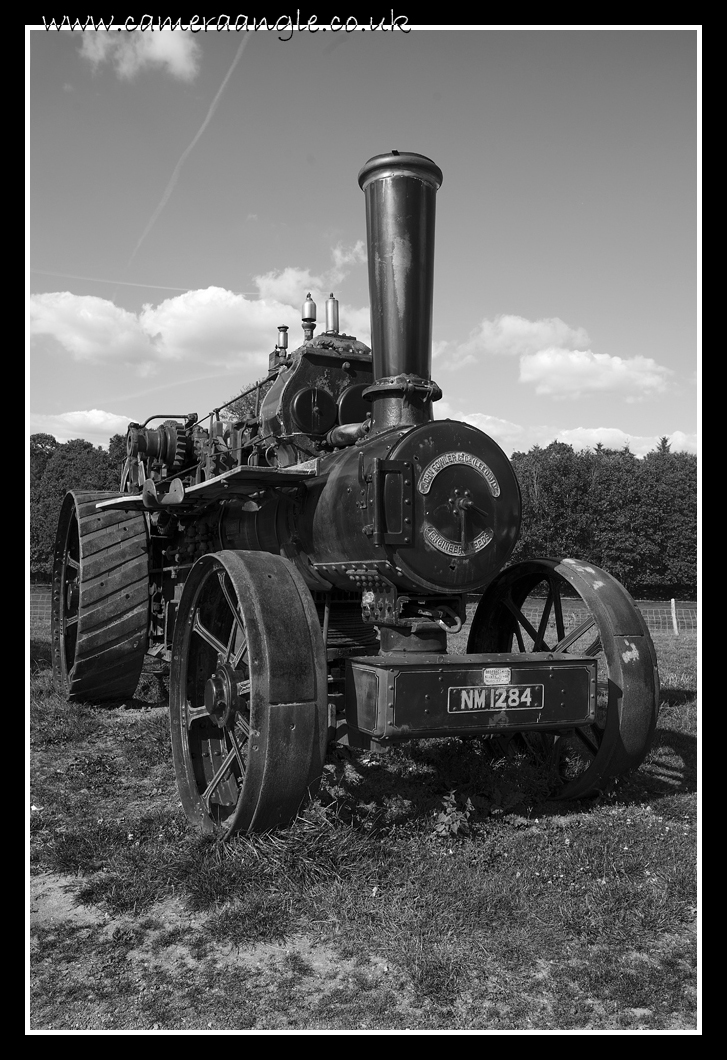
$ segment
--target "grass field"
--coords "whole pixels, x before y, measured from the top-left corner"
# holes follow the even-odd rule
[[[65,704],[52,689],[47,631],[33,630],[30,684],[30,1029],[359,1031],[626,1030],[696,1031],[697,1027],[697,737],[696,636],[655,635],[662,686],[660,722],[653,747],[643,767],[596,801],[569,804],[551,800],[547,779],[524,758],[492,758],[484,741],[435,740],[404,745],[383,756],[339,750],[330,754],[320,795],[287,831],[217,843],[192,833],[180,808],[174,782],[162,680],[145,674],[133,701],[115,710]]]

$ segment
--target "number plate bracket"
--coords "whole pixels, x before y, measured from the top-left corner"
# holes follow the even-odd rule
[[[544,653],[452,656],[401,652],[378,656],[349,658],[346,663],[346,715],[349,732],[365,734],[379,742],[434,736],[572,728],[595,723],[597,698],[596,659]],[[508,675],[510,681],[493,683],[492,674]]]

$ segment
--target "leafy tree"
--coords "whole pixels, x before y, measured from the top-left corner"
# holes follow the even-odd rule
[[[567,556],[589,560],[615,576],[633,593],[659,596],[692,595],[696,590],[697,514],[697,459],[691,454],[671,453],[668,439],[662,438],[654,451],[639,461],[629,449],[611,450],[600,444],[592,451],[575,453],[569,445],[554,443],[544,449],[535,446],[529,453],[513,453],[512,462],[520,483],[523,502],[523,531],[514,555],[513,560],[539,556]]]
[[[53,435],[42,433],[37,433],[30,436],[30,469],[31,487],[40,480],[48,460],[57,449],[60,444]]]
[[[256,389],[248,394],[249,385],[242,388],[241,395],[226,405],[226,415],[241,420],[254,417],[274,381],[266,379],[260,383],[259,392],[259,399]]]
[[[643,585],[654,595],[692,595],[696,589],[697,539],[697,458],[694,454],[670,452],[667,439],[662,439],[657,449],[646,455],[639,469],[639,482],[641,497],[642,535],[652,546],[652,553],[643,547],[645,559],[651,559],[651,563],[645,562],[640,573]]]
[[[592,520],[588,496],[590,474],[587,456],[575,453],[570,445],[555,442],[544,449],[536,446],[527,454],[513,453],[512,463],[521,488],[523,511],[521,540],[514,554],[515,559],[526,558],[530,556],[583,555],[591,550]]]
[[[33,578],[48,578],[52,571],[54,542],[61,505],[67,490],[100,490],[117,491],[119,483],[119,477],[107,451],[80,438],[51,446],[47,441],[39,443],[35,435],[31,440],[30,543],[30,571]],[[37,469],[45,455],[45,461],[41,475],[32,476],[33,460]],[[37,449],[33,456],[33,445]]]
[[[643,559],[644,543],[637,540],[640,521],[641,501],[638,484],[638,461],[627,446],[623,450],[604,449],[592,454],[592,474],[588,499],[593,525],[593,533],[590,553],[584,557],[602,567],[626,586],[634,582]]]
[[[126,437],[120,434],[116,434],[110,438],[108,453],[110,466],[112,467],[117,477],[115,488],[119,486],[124,466],[127,458]]]

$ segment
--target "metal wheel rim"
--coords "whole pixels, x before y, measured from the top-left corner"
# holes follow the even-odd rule
[[[517,733],[516,742],[544,765],[558,771],[561,779],[560,798],[580,798],[602,791],[615,776],[639,765],[650,745],[658,711],[659,688],[656,656],[646,623],[623,586],[594,565],[572,560],[536,560],[514,565],[501,573],[483,596],[473,622],[467,651],[523,652],[530,651],[598,657],[597,717],[592,725],[554,733]],[[565,589],[575,591],[587,613],[571,626],[564,618],[562,603]],[[540,616],[537,625],[526,617],[526,604],[535,590],[547,584]],[[627,665],[636,654],[635,666]]]
[[[191,617],[185,621],[187,647],[180,665],[179,681],[184,693],[181,701],[173,704],[177,711],[176,724],[178,728],[187,771],[186,784],[189,800],[197,803],[200,820],[206,830],[221,828],[226,831],[233,831],[237,811],[244,793],[250,732],[250,676],[247,633],[237,593],[227,570],[212,562],[198,578]],[[231,666],[246,687],[239,690],[239,707],[227,724],[222,724],[210,714],[205,703],[205,692],[209,681],[221,664]]]
[[[321,630],[310,593],[292,564],[277,556],[264,553],[227,550],[201,557],[189,572],[178,609],[173,642],[170,693],[170,714],[173,758],[182,805],[189,820],[202,830],[227,836],[236,831],[264,831],[289,823],[320,781],[327,744],[327,675]]]
[[[67,686],[70,679],[75,659],[79,617],[80,576],[81,566],[79,525],[74,508],[68,508],[63,514],[63,544],[60,559],[54,579],[52,617],[52,634],[57,661],[63,685]]]

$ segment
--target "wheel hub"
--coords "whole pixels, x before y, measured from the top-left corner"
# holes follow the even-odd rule
[[[220,728],[228,728],[232,725],[235,713],[240,709],[240,697],[238,687],[245,679],[245,675],[235,670],[226,663],[220,663],[217,669],[205,683],[204,700],[205,708],[212,719]]]

